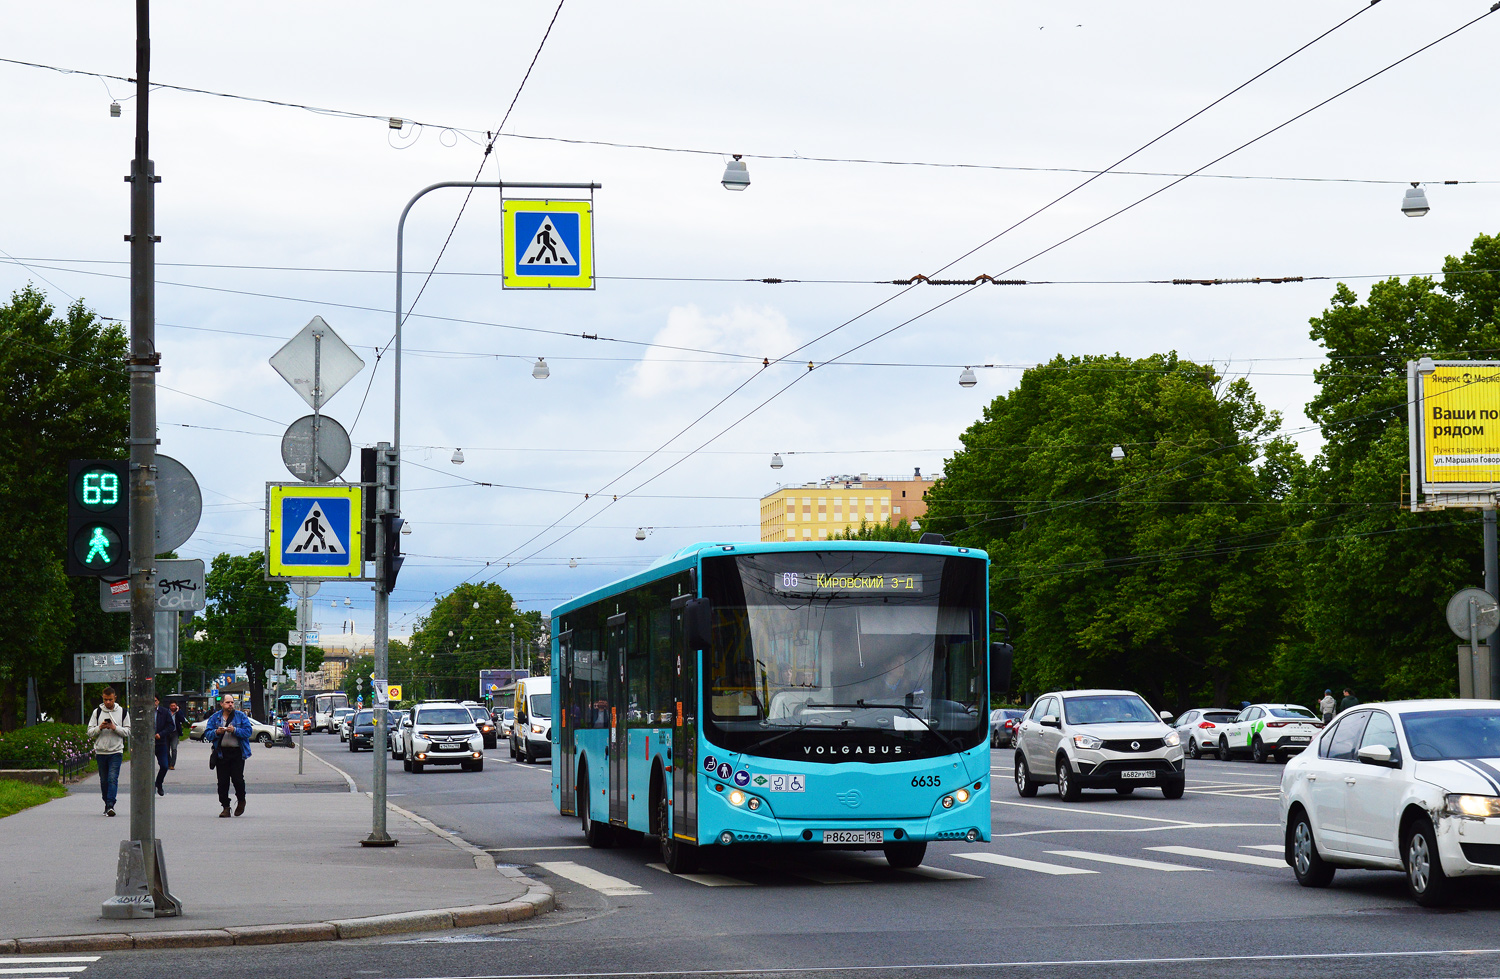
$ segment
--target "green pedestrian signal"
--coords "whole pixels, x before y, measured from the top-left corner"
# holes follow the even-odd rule
[[[67,549],[64,568],[68,575],[122,578],[129,574],[129,517],[128,462],[124,460],[74,460],[69,462]]]

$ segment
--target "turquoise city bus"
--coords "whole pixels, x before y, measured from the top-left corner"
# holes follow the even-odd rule
[[[936,543],[841,541],[776,544],[698,543],[660,560],[648,570],[570,601],[553,611],[553,799],[562,814],[578,816],[588,845],[602,847],[654,835],[672,872],[692,870],[701,847],[773,842],[883,851],[892,866],[918,866],[930,840],[989,841],[991,784],[988,718],[991,688],[1002,693],[1010,678],[1010,646],[989,643],[988,555],[925,535]]]

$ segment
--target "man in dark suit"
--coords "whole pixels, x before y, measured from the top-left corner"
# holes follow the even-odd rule
[[[177,759],[178,745],[188,727],[188,718],[178,702],[174,700],[169,703],[168,707],[173,717],[175,725],[175,735],[172,741],[169,757],[169,769],[175,769],[175,763]]]
[[[159,697],[155,701],[155,729],[154,752],[158,767],[155,783],[156,791],[159,796],[164,796],[164,781],[171,764],[171,752],[176,743],[178,725],[171,712],[160,704]]]

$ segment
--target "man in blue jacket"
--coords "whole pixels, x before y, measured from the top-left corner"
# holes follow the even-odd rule
[[[251,754],[251,742],[254,732],[248,717],[237,710],[233,697],[224,697],[221,712],[210,715],[205,733],[212,745],[211,765],[217,770],[218,793],[222,808],[220,818],[230,818],[229,788],[232,782],[237,798],[237,805],[233,814],[238,817],[244,813],[246,802],[246,790],[244,778],[244,764]]]

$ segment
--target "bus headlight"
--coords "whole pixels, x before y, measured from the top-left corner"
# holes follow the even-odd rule
[[[745,797],[744,793],[737,789],[730,792],[729,799],[731,805],[736,806],[744,805]]]
[[[762,804],[759,798],[751,796],[748,801],[748,808],[752,811],[758,811]]]
[[[958,803],[966,803],[970,797],[968,790],[961,788],[954,794]]]
[[[941,801],[942,807],[945,809],[951,809],[955,803],[954,797],[951,795],[945,795]]]

